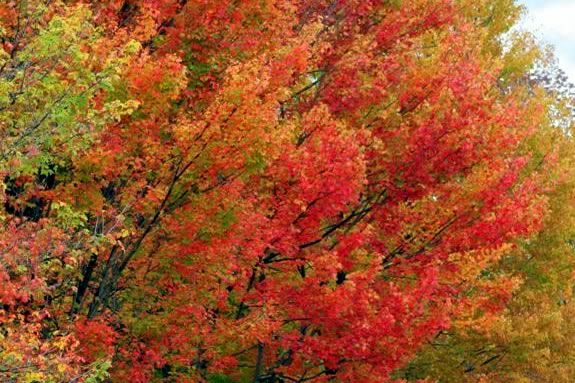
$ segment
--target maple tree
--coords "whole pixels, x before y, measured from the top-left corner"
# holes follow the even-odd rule
[[[0,58],[0,172],[3,180],[0,234],[0,377],[14,382],[390,382],[426,343],[454,325],[490,330],[520,282],[511,272],[480,278],[542,227],[555,186],[546,175],[558,166],[556,155],[542,155],[536,142],[547,133],[548,103],[522,81],[539,52],[523,35],[501,41],[521,13],[512,0],[361,0],[153,0],[55,1],[23,0],[0,3],[0,36],[4,48]]]

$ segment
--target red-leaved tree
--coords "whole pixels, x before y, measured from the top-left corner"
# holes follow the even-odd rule
[[[428,339],[450,326],[451,316],[467,316],[474,325],[482,325],[503,308],[518,281],[511,278],[480,279],[481,271],[503,257],[517,240],[537,231],[547,208],[541,174],[553,163],[553,152],[536,166],[526,143],[535,134],[547,111],[536,95],[514,82],[526,72],[533,53],[525,49],[503,49],[501,37],[512,25],[517,10],[512,1],[426,0],[147,0],[57,1],[24,0],[0,3],[0,37],[4,45],[0,63],[0,172],[4,180],[2,221],[0,231],[0,376],[8,381],[113,382],[387,382]]]

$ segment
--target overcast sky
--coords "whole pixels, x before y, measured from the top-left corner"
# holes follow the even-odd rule
[[[525,26],[530,30],[534,31],[536,35],[544,42],[552,44],[555,48],[556,55],[559,61],[559,66],[569,75],[570,81],[575,83],[575,0],[518,0],[528,7],[529,12],[525,21]]]

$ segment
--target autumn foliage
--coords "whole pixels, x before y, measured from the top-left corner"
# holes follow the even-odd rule
[[[23,0],[0,2],[0,202],[0,381],[19,382],[396,382],[443,378],[415,364],[435,358],[427,345],[448,332],[489,341],[502,331],[505,314],[521,316],[515,292],[531,286],[513,265],[520,263],[526,244],[540,232],[552,234],[550,210],[572,203],[569,142],[571,135],[553,125],[550,111],[560,108],[558,99],[529,80],[527,72],[543,56],[527,36],[508,33],[521,12],[512,0],[152,0],[55,1]]]

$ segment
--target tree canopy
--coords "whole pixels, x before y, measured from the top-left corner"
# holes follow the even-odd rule
[[[523,10],[512,0],[18,0],[0,2],[0,381],[20,383],[189,382],[229,383],[414,382],[573,382],[575,374],[573,279],[575,226],[571,95],[555,83],[546,52],[528,34],[513,30]]]

